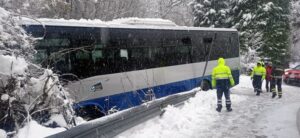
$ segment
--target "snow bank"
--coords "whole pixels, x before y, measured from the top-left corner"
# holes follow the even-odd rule
[[[19,130],[19,133],[17,135],[18,138],[41,138],[49,136],[66,130],[65,128],[49,128],[39,125],[36,121],[33,121],[29,122],[26,126]]]
[[[9,75],[12,74],[25,74],[25,70],[27,69],[28,63],[26,63],[25,59],[20,57],[18,57],[18,58],[14,56],[4,55],[0,55],[0,62],[1,60],[0,69],[0,73],[3,74]]]
[[[127,137],[134,138],[139,138],[144,137],[142,138],[165,137],[174,137],[178,138],[189,137],[195,137],[199,136],[199,133],[206,134],[212,133],[212,130],[209,130],[207,126],[209,126],[219,119],[222,115],[215,111],[217,99],[216,101],[216,95],[215,90],[211,90],[207,92],[201,92],[197,93],[195,97],[192,98],[185,102],[185,103],[181,108],[177,108],[172,106],[168,106],[163,116],[150,120],[143,124],[141,124],[121,134],[116,137],[123,138]],[[237,104],[246,99],[242,96],[232,95],[233,104]],[[231,114],[223,110],[222,113]],[[223,105],[225,105],[225,101],[223,98]],[[199,130],[203,130],[200,133]]]

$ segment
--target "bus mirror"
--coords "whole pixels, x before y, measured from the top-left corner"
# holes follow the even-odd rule
[[[212,43],[213,39],[211,38],[203,38],[203,43],[208,44]]]
[[[128,53],[127,49],[121,49],[120,52],[120,57],[126,58],[128,61]]]

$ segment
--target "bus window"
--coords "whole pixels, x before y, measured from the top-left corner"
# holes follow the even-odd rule
[[[179,46],[181,47],[177,47],[176,49],[177,53],[176,51],[176,55],[175,59],[177,59],[177,64],[185,64],[190,63],[191,53],[190,54],[191,46]]]
[[[35,55],[35,63],[40,63],[45,62],[45,59],[46,61],[48,57],[47,50],[45,49],[38,49],[36,54]]]
[[[181,41],[183,44],[184,45],[192,45],[192,42],[190,37],[185,37],[181,39]]]
[[[90,57],[90,52],[86,51],[80,51],[76,52],[76,59],[80,59],[78,60],[84,59],[88,60]]]
[[[73,55],[72,62],[72,67],[74,74],[79,74],[77,75],[81,77],[79,78],[89,77],[92,72],[93,74],[93,70],[92,65],[93,67],[93,62],[91,58],[91,52],[86,50],[80,50],[78,51],[74,51],[75,55]]]
[[[93,51],[92,52],[92,58],[94,62],[94,63],[98,60],[104,57],[103,56],[102,50],[95,50]]]
[[[120,52],[120,57],[122,58],[126,58],[128,61],[128,51],[125,49],[121,49]]]
[[[129,51],[128,50],[129,61],[128,66],[127,64],[129,70],[136,70],[149,68],[151,67],[153,63],[152,64],[151,54],[149,54],[150,50],[150,48],[146,47],[140,47],[138,48],[132,48],[128,49]]]
[[[70,42],[68,39],[59,39],[53,38],[55,39],[47,39],[39,40],[37,45],[40,47],[52,47],[50,46],[64,47],[69,46]]]
[[[213,38],[203,38],[203,43],[206,44],[211,44],[213,40]]]

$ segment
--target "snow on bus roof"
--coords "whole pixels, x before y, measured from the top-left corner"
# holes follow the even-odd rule
[[[146,29],[162,29],[183,30],[201,30],[222,31],[236,31],[236,29],[228,28],[214,28],[196,27],[180,26],[176,25],[173,21],[157,18],[123,18],[117,19],[110,21],[104,21],[97,19],[93,20],[83,19],[75,20],[77,19],[54,19],[44,18],[34,19],[22,18],[20,22],[23,25],[33,25],[54,26],[70,26],[75,27],[73,26],[80,27],[99,27],[120,28],[125,28]]]

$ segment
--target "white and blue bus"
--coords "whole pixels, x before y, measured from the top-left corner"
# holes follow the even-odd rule
[[[75,108],[79,115],[89,118],[94,118],[106,115],[113,109],[121,110],[136,106],[153,99],[162,97],[190,90],[199,86],[203,80],[202,90],[207,90],[211,88],[211,74],[213,67],[217,65],[217,59],[221,57],[225,58],[227,65],[231,68],[236,84],[239,82],[239,43],[238,32],[234,29],[226,29],[204,28],[195,27],[147,25],[109,24],[85,23],[70,21],[40,20],[43,25],[36,23],[24,23],[24,29],[34,37],[39,37],[44,36],[35,45],[38,52],[36,56],[37,62],[41,63],[44,67],[51,67],[58,73],[62,74],[62,80],[70,80],[67,86],[76,100],[77,103]],[[207,60],[207,69],[205,66]]]

